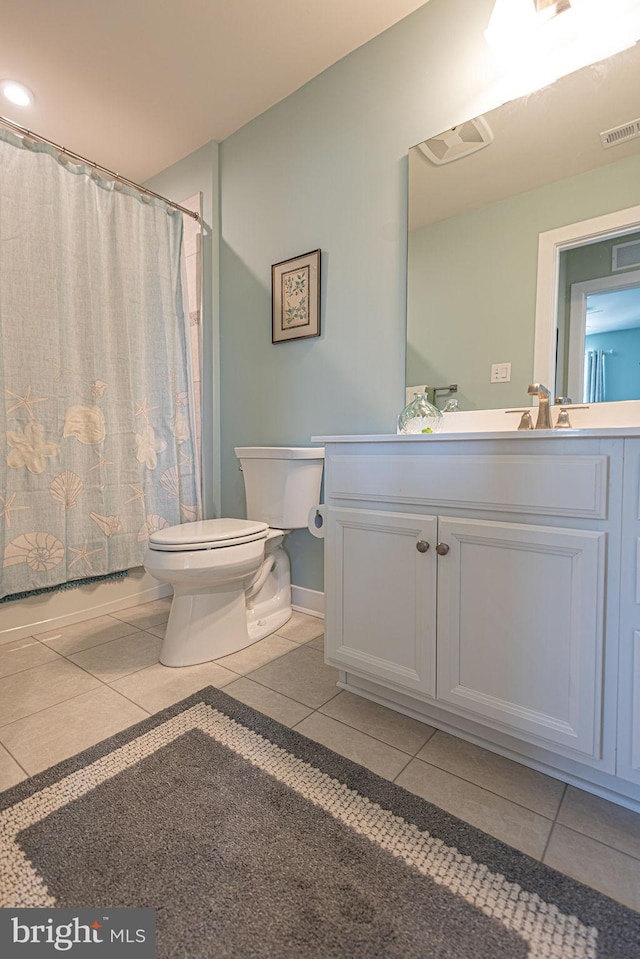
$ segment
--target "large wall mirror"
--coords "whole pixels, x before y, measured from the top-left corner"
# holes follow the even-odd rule
[[[640,44],[602,62],[581,70],[532,95],[504,105],[478,119],[429,139],[409,150],[409,225],[407,305],[407,387],[457,384],[460,409],[490,409],[528,405],[527,386],[539,379],[556,395],[571,396],[574,402],[605,400],[640,399]],[[493,366],[501,368],[498,381],[491,382]]]

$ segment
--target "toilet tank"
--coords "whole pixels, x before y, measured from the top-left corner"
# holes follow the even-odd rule
[[[239,447],[234,450],[240,462],[245,485],[247,518],[268,523],[269,527],[284,529],[306,528],[309,510],[320,502],[320,494],[324,457],[324,448],[292,447]]]

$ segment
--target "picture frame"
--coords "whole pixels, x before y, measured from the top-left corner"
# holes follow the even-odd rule
[[[272,344],[293,340],[320,336],[320,282],[321,250],[317,249],[272,265]]]

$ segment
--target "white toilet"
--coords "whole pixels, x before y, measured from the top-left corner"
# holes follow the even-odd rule
[[[306,528],[310,509],[319,502],[325,449],[300,447],[243,447],[235,449],[244,478],[248,519],[212,519],[161,529],[151,535],[144,565],[147,572],[160,581],[173,587],[173,600],[159,661],[168,666],[187,666],[214,660],[240,650],[275,631],[292,615],[289,559],[282,545],[285,535],[294,528]]]

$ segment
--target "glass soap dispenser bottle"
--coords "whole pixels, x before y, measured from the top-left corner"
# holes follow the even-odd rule
[[[430,434],[440,431],[442,427],[443,415],[441,411],[428,400],[428,392],[415,392],[413,400],[403,409],[398,418],[398,434]]]

